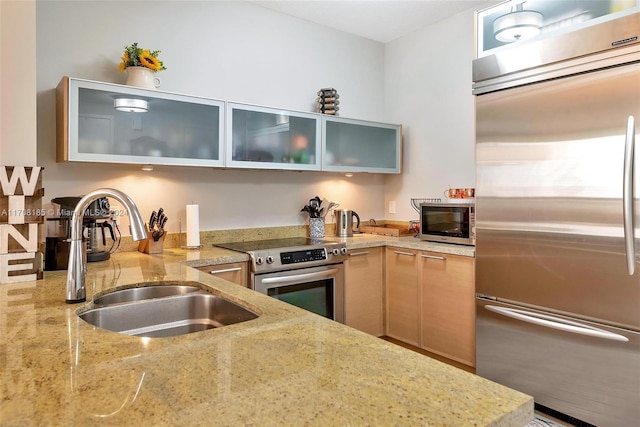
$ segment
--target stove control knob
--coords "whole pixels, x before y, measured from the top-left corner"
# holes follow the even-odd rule
[[[338,255],[340,254],[340,250],[338,248],[334,248],[333,250],[332,248],[332,254],[334,255]]]
[[[341,254],[346,255],[348,251],[346,247],[344,247],[340,249]]]
[[[274,258],[272,256],[268,256],[266,257],[266,261],[268,264],[272,264],[274,262]]]
[[[257,265],[262,265],[264,263],[264,259],[261,257],[257,257],[255,261]]]

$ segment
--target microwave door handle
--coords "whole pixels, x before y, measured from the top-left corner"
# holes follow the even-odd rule
[[[566,332],[584,335],[594,337],[623,342],[629,342],[628,338],[622,335],[613,333],[602,329],[592,327],[575,322],[548,315],[521,310],[491,305],[484,306],[488,310],[507,317],[533,324]]]
[[[334,275],[339,270],[335,269],[329,269],[318,272],[298,274],[296,275],[268,278],[265,278],[260,280],[262,284],[279,284],[295,282],[303,282],[316,279],[323,279],[328,278]]]
[[[635,172],[634,169],[635,128],[634,117],[629,115],[625,141],[623,180],[623,213],[624,237],[626,260],[628,274],[631,276],[635,273],[635,238],[634,215],[634,188],[633,184]]]

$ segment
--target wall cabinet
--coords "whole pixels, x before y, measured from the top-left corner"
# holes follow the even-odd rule
[[[402,137],[402,125],[386,124],[328,116],[322,116],[322,140],[323,154],[322,169],[326,171],[345,172],[400,173],[401,169]]]
[[[223,166],[224,101],[201,98],[121,85],[64,77],[57,88],[57,161],[77,161],[146,164],[163,164],[197,166]]]
[[[483,57],[511,47],[517,48],[536,37],[540,39],[573,31],[605,22],[623,16],[638,12],[640,3],[636,0],[567,1],[547,0],[530,0],[525,2],[521,1],[503,1],[484,9],[480,10],[476,13],[476,57]],[[526,17],[519,17],[526,20],[526,25],[518,24],[517,11],[527,13]]]
[[[384,335],[383,318],[383,273],[384,267],[383,248],[379,247],[362,249],[350,251],[345,264],[345,323],[354,328],[379,337]]]
[[[474,258],[439,253],[423,252],[419,253],[421,292],[421,348],[475,367],[475,297]]]
[[[320,170],[320,116],[312,113],[295,112],[286,110],[232,103],[227,103],[227,124],[226,133],[227,141],[226,166],[231,167],[270,169]]]
[[[213,275],[217,277],[239,285],[244,287],[248,287],[248,263],[244,262],[240,262],[236,263],[231,263],[200,267],[197,268],[202,271]]]
[[[402,129],[401,125],[395,125],[223,101],[129,86],[63,77],[57,88],[57,161],[94,162],[194,166],[311,171],[389,173],[400,173]]]
[[[420,346],[419,321],[420,323],[419,311],[420,307],[418,275],[418,251],[401,248],[387,247],[386,254],[385,280],[386,284],[386,335],[416,346]]]

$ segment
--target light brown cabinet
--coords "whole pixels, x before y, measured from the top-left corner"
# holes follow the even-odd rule
[[[199,270],[203,271],[225,280],[235,283],[244,287],[248,287],[248,264],[245,262],[240,262],[236,263],[220,264],[210,266],[198,267]]]
[[[475,302],[474,259],[469,257],[429,252],[419,252],[421,295],[421,323],[421,348],[471,366],[475,366]]]
[[[383,310],[383,273],[384,269],[383,248],[379,247],[373,247],[360,250],[354,250],[349,252],[345,265],[345,323],[354,328],[379,337],[384,335]]]
[[[386,285],[386,335],[391,337],[416,346],[420,345],[419,318],[420,302],[419,296],[420,292],[418,277],[418,251],[403,248],[387,247],[386,252],[386,271],[385,275]]]

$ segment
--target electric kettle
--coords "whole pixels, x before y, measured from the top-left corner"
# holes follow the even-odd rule
[[[359,216],[355,211],[344,209],[337,209],[332,212],[336,219],[336,236],[341,237],[348,237],[353,236],[353,218],[355,217],[357,222],[356,225],[356,229],[359,229],[360,225],[360,220]]]

